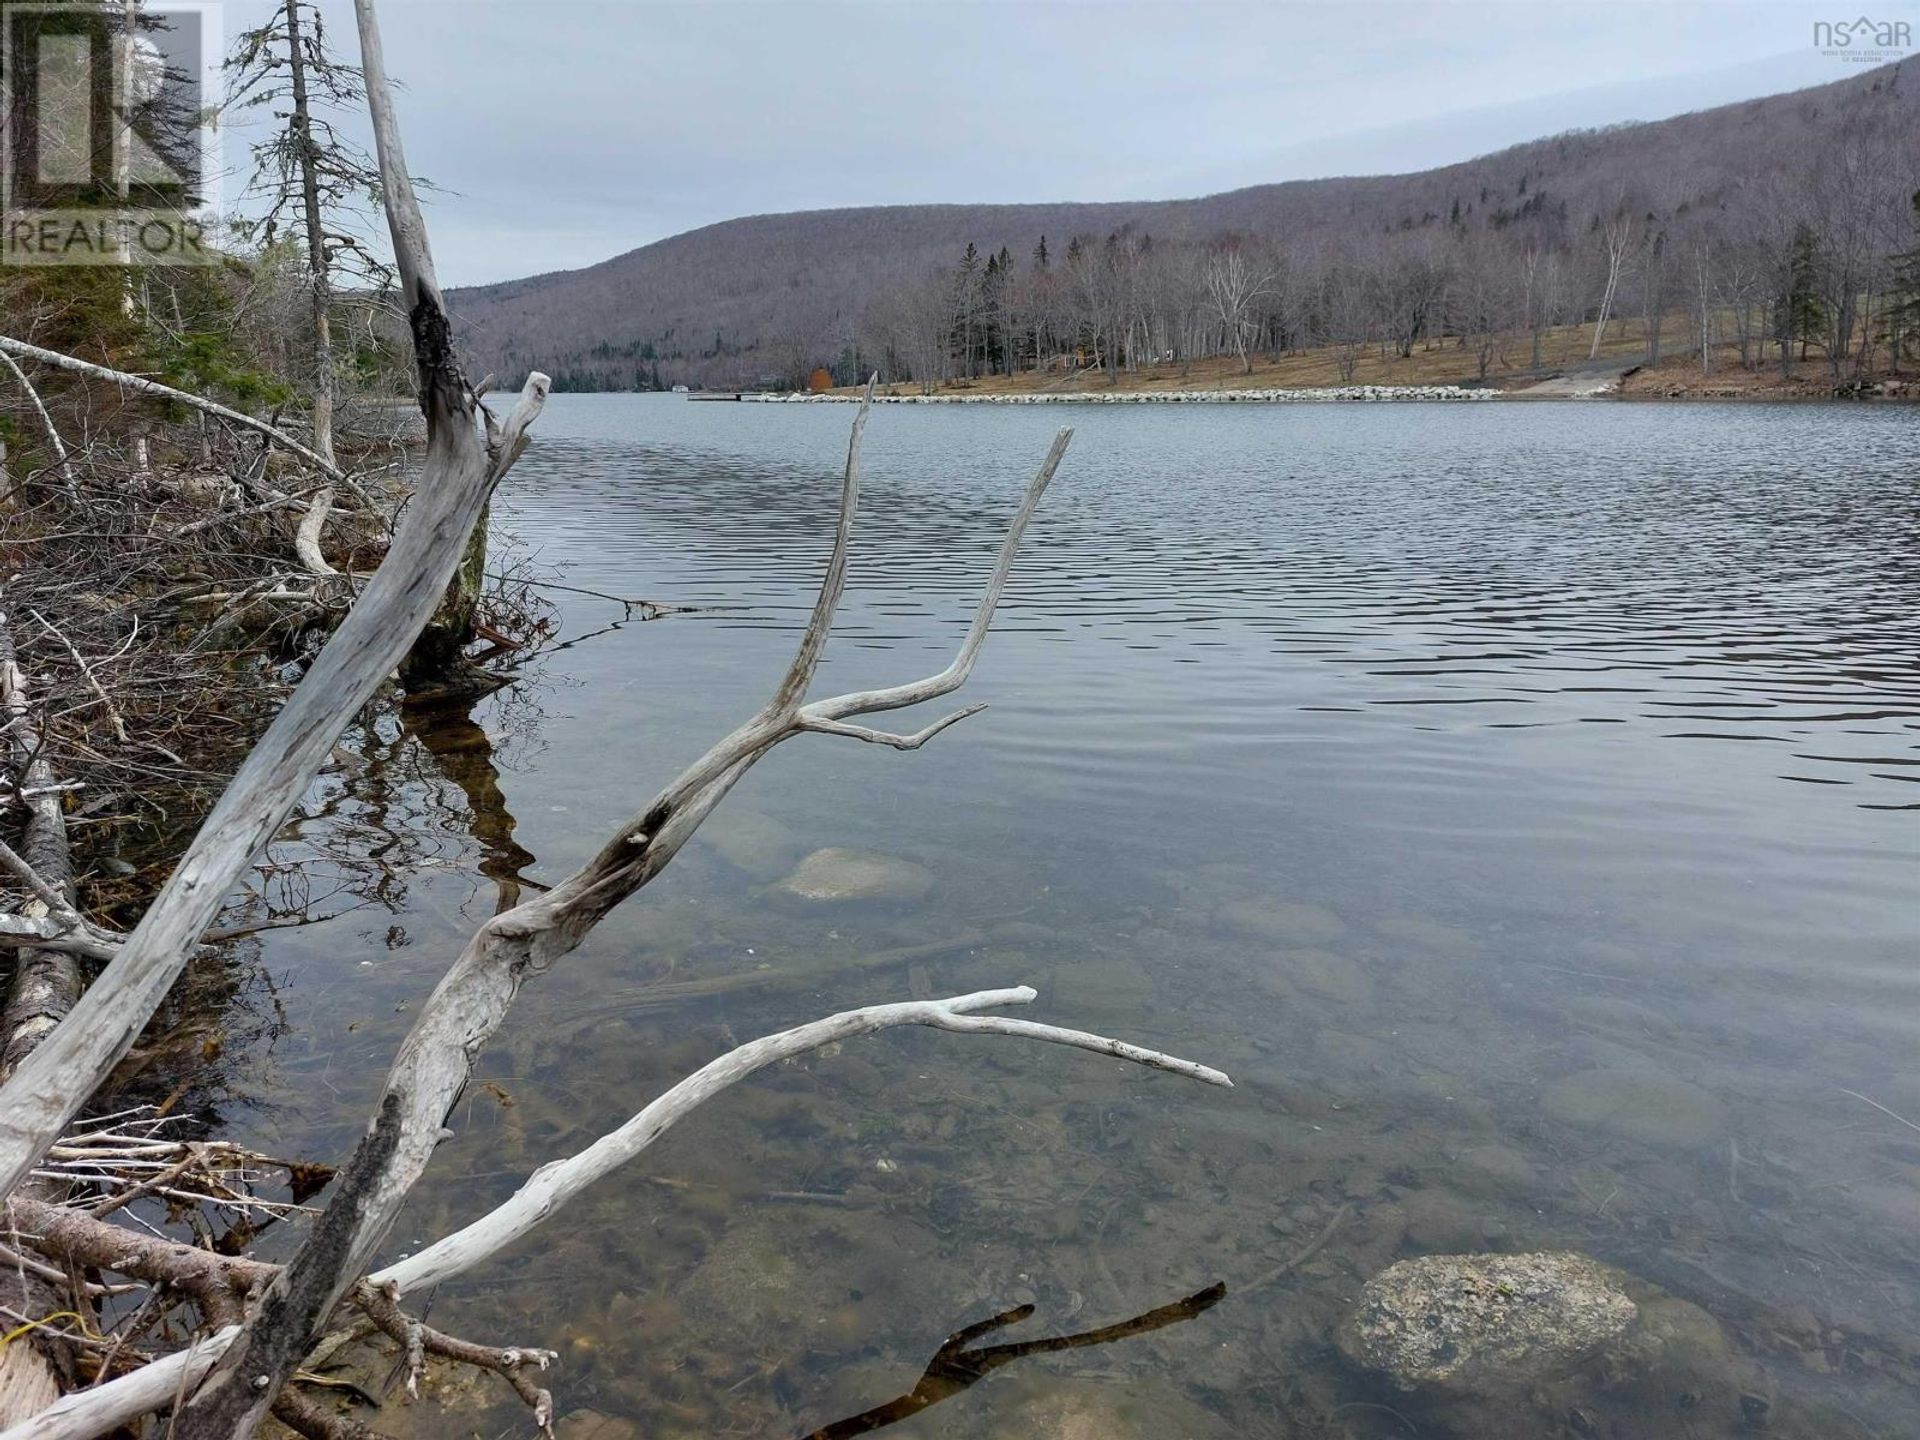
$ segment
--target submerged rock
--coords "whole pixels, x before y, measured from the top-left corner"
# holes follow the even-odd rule
[[[1382,1375],[1404,1390],[1436,1388],[1472,1392],[1524,1386],[1561,1373],[1623,1334],[1638,1316],[1638,1307],[1626,1292],[1624,1275],[1574,1252],[1547,1252],[1517,1255],[1436,1255],[1398,1262],[1369,1281],[1337,1335],[1341,1352],[1355,1365]]]
[[[1216,917],[1223,926],[1256,940],[1304,947],[1319,946],[1339,939],[1347,933],[1346,923],[1330,909],[1308,903],[1279,901],[1268,896],[1230,902],[1220,907]]]
[[[1549,1086],[1542,1098],[1542,1107],[1551,1118],[1657,1148],[1676,1150],[1692,1150],[1721,1138],[1728,1130],[1728,1111],[1721,1101],[1695,1085],[1648,1070],[1601,1068],[1571,1074]]]
[[[814,904],[857,902],[905,903],[922,897],[933,885],[933,874],[923,866],[893,857],[846,848],[832,847],[814,851],[773,887],[773,893],[787,899]]]

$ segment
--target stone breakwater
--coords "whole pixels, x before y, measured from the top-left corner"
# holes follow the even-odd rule
[[[1069,392],[903,395],[875,394],[875,404],[1169,404],[1379,402],[1414,401],[1485,401],[1499,398],[1498,391],[1449,385],[1411,386],[1356,385],[1339,387],[1214,390],[1177,390],[1146,392]],[[850,394],[742,393],[741,400],[759,403],[855,403],[860,397]]]

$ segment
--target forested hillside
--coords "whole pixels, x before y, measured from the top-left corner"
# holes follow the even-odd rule
[[[1188,200],[1080,205],[964,205],[882,207],[747,217],[676,236],[593,266],[450,294],[476,364],[510,382],[535,365],[569,388],[631,389],[673,384],[796,384],[822,366],[840,380],[875,367],[889,380],[932,381],[1023,368],[1125,370],[1143,362],[1329,345],[1356,357],[1371,346],[1404,352],[1437,334],[1456,337],[1483,356],[1555,325],[1647,319],[1650,351],[1737,342],[1747,363],[1821,367],[1838,379],[1883,368],[1904,353],[1917,272],[1914,192],[1920,185],[1920,79],[1909,60],[1829,85],[1654,122],[1563,134],[1432,171],[1397,176],[1291,182]]]

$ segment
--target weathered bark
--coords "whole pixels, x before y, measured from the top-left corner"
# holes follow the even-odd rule
[[[522,452],[548,389],[545,375],[531,375],[519,403],[502,426],[486,415],[486,438],[476,431],[476,408],[453,357],[448,322],[429,260],[419,264],[421,223],[398,155],[394,158],[411,213],[394,217],[405,296],[415,337],[429,437],[419,487],[382,566],[227,789],[139,925],[65,1023],[0,1090],[0,1195],[12,1191],[129,1047],[167,994],[240,871],[278,829],[329,753],[340,730],[402,659],[442,596],[488,493]],[[180,392],[2,338],[0,347],[184,400],[269,434],[317,463],[325,462],[259,421]]]
[[[493,688],[497,681],[480,682],[479,677],[468,675],[464,649],[474,638],[478,605],[484,590],[489,537],[490,505],[483,507],[441,602],[417,639],[401,669],[402,680],[411,692],[440,691],[455,694]]]
[[[172,1432],[176,1440],[242,1440],[255,1433],[340,1297],[339,1271],[349,1262],[372,1192],[399,1139],[399,1100],[388,1094],[369,1131],[340,1178],[337,1192],[292,1263],[269,1283],[234,1344],[176,1414]]]

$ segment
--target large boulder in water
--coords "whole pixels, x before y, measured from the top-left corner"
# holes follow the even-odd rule
[[[1638,1277],[1571,1251],[1537,1253],[1432,1255],[1398,1262],[1369,1280],[1336,1334],[1340,1351],[1352,1365],[1390,1383],[1401,1393],[1396,1405],[1441,1434],[1461,1437],[1579,1435],[1718,1440],[1746,1435],[1772,1405],[1762,1373],[1730,1344],[1720,1324],[1707,1311]]]
[[[771,889],[774,895],[785,900],[818,905],[859,902],[904,904],[920,898],[933,886],[933,876],[926,868],[912,862],[870,852],[835,847],[813,851]]]
[[[1341,1351],[1356,1366],[1381,1374],[1403,1389],[1440,1388],[1469,1391],[1524,1385],[1563,1372],[1627,1331],[1639,1313],[1618,1273],[1585,1256],[1562,1252],[1512,1255],[1436,1255],[1398,1262],[1369,1281],[1337,1335]]]

